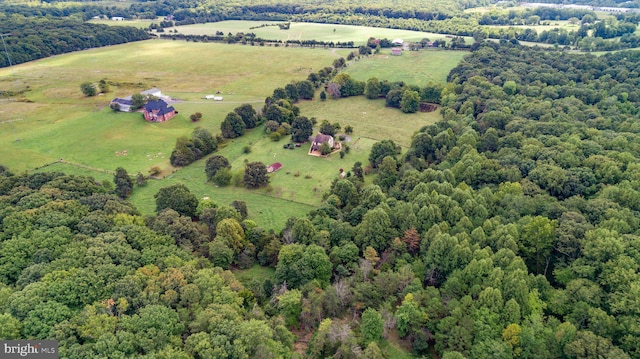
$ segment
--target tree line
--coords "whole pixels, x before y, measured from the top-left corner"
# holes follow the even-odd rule
[[[131,27],[112,27],[104,25],[86,23],[81,19],[74,17],[55,17],[51,16],[41,17],[26,16],[21,14],[12,14],[0,13],[0,32],[12,34],[4,39],[10,59],[12,64],[18,64],[50,56],[86,49],[148,39],[149,35],[144,30]],[[0,67],[9,66],[9,60],[4,53],[0,58]]]

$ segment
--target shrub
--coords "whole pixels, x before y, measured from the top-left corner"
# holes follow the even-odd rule
[[[244,154],[248,154],[251,153],[252,149],[251,146],[244,146],[243,148],[243,152]]]
[[[272,132],[269,137],[273,141],[280,141],[281,137],[281,134],[278,132]]]

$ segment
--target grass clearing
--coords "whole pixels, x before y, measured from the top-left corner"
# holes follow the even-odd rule
[[[244,285],[246,285],[255,279],[260,282],[264,282],[266,280],[270,280],[275,281],[275,269],[268,267],[263,267],[255,263],[251,268],[245,269],[231,269],[237,279]]]
[[[386,107],[385,99],[372,100],[366,99],[363,95],[354,97],[342,98],[335,100],[329,99],[324,102],[320,101],[305,102],[300,104],[301,113],[310,118],[315,117],[320,124],[324,119],[332,123],[339,122],[342,126],[351,125],[354,129],[354,136],[371,139],[376,141],[390,139],[404,147],[410,146],[413,133],[424,126],[432,124],[442,118],[438,110],[426,113],[405,114],[400,109]]]
[[[198,161],[160,180],[150,180],[145,187],[136,188],[131,199],[143,214],[152,214],[155,209],[155,200],[153,196],[161,188],[177,183],[184,183],[199,198],[208,197],[220,204],[229,204],[235,200],[242,200],[248,203],[249,217],[265,228],[279,230],[289,217],[299,217],[318,206],[322,200],[322,196],[330,187],[331,181],[338,177],[340,168],[348,171],[357,160],[366,163],[371,147],[375,141],[370,139],[362,139],[352,146],[350,153],[341,160],[337,152],[326,158],[307,156],[308,144],[293,150],[282,149],[282,145],[288,142],[289,137],[274,143],[258,128],[247,133],[242,137],[228,143],[215,154],[226,156],[232,166],[232,172],[236,173],[243,169],[246,162],[260,161],[268,165],[276,161],[284,164],[282,169],[270,175],[270,188],[251,190],[231,185],[226,187],[218,187],[206,180],[205,170],[206,158]],[[253,150],[248,154],[243,153],[244,146],[251,146]]]
[[[372,77],[376,77],[380,80],[397,81],[403,81],[409,85],[426,86],[429,82],[446,84],[446,78],[449,73],[469,52],[463,51],[430,50],[418,51],[403,51],[402,56],[392,56],[390,50],[385,49],[378,54],[372,55],[368,58],[350,64],[345,71],[354,78],[363,82]]]
[[[397,331],[395,330],[390,333],[388,340],[381,340],[379,346],[382,351],[387,354],[387,358],[402,359],[413,359],[417,357],[410,352],[410,349],[404,347],[403,344],[397,335]]]
[[[291,23],[289,30],[280,30],[278,26],[255,27],[265,24],[275,25],[283,22],[271,21],[222,21],[220,22],[188,25],[170,28],[186,35],[215,35],[216,31],[222,31],[225,35],[230,32],[234,34],[239,32],[248,33],[255,33],[257,37],[272,40],[313,40],[331,42],[344,42],[353,41],[355,45],[365,45],[369,37],[394,39],[399,38],[411,42],[417,42],[424,38],[428,38],[432,41],[446,39],[446,35],[416,31],[361,26],[311,23]],[[465,39],[472,42],[469,37]]]

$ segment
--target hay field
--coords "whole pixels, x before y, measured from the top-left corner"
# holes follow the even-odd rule
[[[217,31],[221,31],[225,34],[242,32],[246,33],[253,32],[259,38],[278,40],[310,40],[342,42],[353,41],[357,46],[366,44],[368,37],[395,39],[399,38],[409,42],[417,42],[424,38],[428,38],[432,41],[446,38],[445,35],[425,32],[349,25],[311,23],[291,23],[290,30],[280,30],[278,26],[269,26],[251,29],[264,24],[277,24],[282,22],[256,21],[220,21],[222,22],[188,25],[170,28],[183,34],[198,35],[214,35]]]

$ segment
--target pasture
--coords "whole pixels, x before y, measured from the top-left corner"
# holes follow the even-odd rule
[[[452,68],[456,66],[468,52],[464,51],[449,51],[432,49],[420,51],[403,51],[402,56],[391,56],[391,51],[387,49],[382,49],[379,54],[373,55],[364,60],[354,62],[349,65],[345,71],[354,78],[361,81],[365,81],[370,78],[375,77],[381,80],[396,81],[403,81],[408,84],[424,87],[430,82],[437,83],[446,84],[446,78]]]
[[[362,96],[342,98],[336,100],[328,99],[324,102],[320,101],[305,102],[300,104],[301,113],[310,118],[315,117],[319,123],[326,120],[332,123],[339,122],[342,126],[351,125],[354,129],[354,136],[378,140],[389,139],[404,147],[410,146],[413,133],[425,125],[432,124],[441,119],[439,111],[424,113],[405,114],[400,109],[385,107],[385,99],[369,100]]]
[[[539,34],[545,31],[556,29],[563,29],[569,32],[576,31],[580,28],[580,24],[573,24],[568,21],[564,20],[546,20],[541,22],[541,24],[535,25],[506,25],[502,26],[490,25],[484,25],[481,27],[487,27],[500,29],[501,28],[506,29],[510,28],[519,29],[533,29]]]
[[[153,40],[85,51],[49,58],[0,70],[0,89],[24,92],[9,101],[5,99],[0,114],[0,121],[15,119],[23,120],[0,125],[0,154],[3,164],[18,172],[35,168],[62,158],[85,165],[112,170],[120,166],[133,173],[139,172],[146,173],[149,167],[165,165],[177,137],[190,134],[195,126],[201,126],[217,133],[221,122],[226,114],[242,103],[254,103],[258,108],[275,87],[283,86],[291,81],[304,79],[310,72],[331,64],[337,55],[326,50],[239,46],[171,41]],[[124,96],[156,86],[165,93],[182,101],[173,105],[180,113],[169,122],[158,124],[146,123],[140,113],[114,113],[107,107],[111,97]],[[80,84],[85,81],[96,82],[104,78],[111,84],[111,92],[97,97],[84,97],[80,90]],[[208,102],[200,97],[221,91],[225,100],[221,102]],[[203,120],[196,124],[190,122],[189,115],[197,111],[203,113]],[[127,156],[117,156],[126,150]]]
[[[353,41],[356,46],[365,45],[369,37],[395,39],[399,38],[409,42],[417,42],[426,37],[432,41],[446,39],[446,35],[424,32],[373,27],[331,24],[307,23],[291,23],[289,30],[280,30],[278,26],[270,26],[255,28],[264,24],[275,25],[283,22],[267,21],[222,21],[214,23],[188,25],[170,28],[186,35],[213,35],[219,30],[226,35],[230,32],[234,34],[239,32],[248,33],[255,33],[257,37],[272,40],[313,40],[331,42],[344,42]],[[473,41],[468,37],[466,41]]]
[[[159,17],[153,20],[149,19],[126,19],[123,21],[114,21],[110,19],[92,19],[87,22],[97,24],[102,24],[110,26],[130,26],[138,28],[148,28],[153,23],[157,24],[163,21],[163,17]]]
[[[151,40],[57,56],[0,70],[0,89],[20,93],[9,99],[1,99],[0,121],[19,120],[0,124],[0,162],[15,172],[40,170],[92,176],[99,181],[112,181],[114,168],[123,167],[133,176],[139,172],[147,175],[149,168],[159,166],[167,176],[161,180],[150,179],[145,186],[137,188],[130,199],[145,215],[155,211],[154,195],[161,188],[176,183],[185,183],[198,198],[209,197],[221,204],[229,204],[236,199],[246,201],[250,217],[265,228],[280,229],[288,217],[303,215],[317,206],[333,180],[338,177],[340,168],[349,171],[356,160],[366,164],[372,144],[388,137],[407,147],[414,131],[439,119],[438,112],[406,115],[397,109],[386,108],[383,100],[372,101],[361,97],[322,101],[303,101],[298,104],[304,116],[354,126],[350,153],[341,160],[338,152],[326,158],[307,156],[308,144],[290,151],[281,147],[290,137],[274,143],[258,128],[237,139],[228,142],[216,153],[227,157],[233,166],[232,172],[239,173],[247,161],[261,161],[268,165],[276,161],[283,164],[283,169],[271,175],[271,186],[252,191],[233,185],[221,188],[205,181],[205,158],[179,170],[169,165],[169,157],[178,136],[188,136],[197,125],[216,133],[226,114],[242,103],[251,103],[259,110],[266,96],[293,80],[302,80],[311,72],[329,65],[339,56],[346,56],[350,50],[336,50],[248,46],[161,40]],[[146,123],[140,113],[115,113],[107,106],[112,97],[121,97],[157,86],[166,94],[180,100],[173,104],[180,113],[167,123]],[[437,74],[439,60],[444,67],[436,81],[458,63],[455,59],[434,59],[440,52],[425,52],[414,58],[395,59],[413,61],[410,65],[388,66],[392,73],[401,74],[403,68],[429,68]],[[97,82],[102,79],[111,84],[110,93],[94,97],[84,97],[79,89],[83,81]],[[379,59],[371,57],[352,64],[347,70],[367,74],[366,63],[374,65]],[[219,91],[224,98],[222,102],[205,101],[202,97]],[[199,123],[191,123],[188,115],[197,111],[205,115]],[[408,83],[420,84],[424,75],[420,72]],[[384,80],[383,65],[374,70]],[[252,151],[246,155],[243,151],[244,146],[251,146]],[[442,52],[450,56],[464,53]]]

